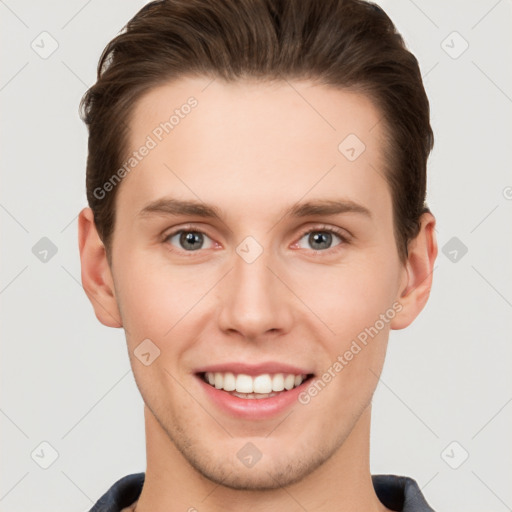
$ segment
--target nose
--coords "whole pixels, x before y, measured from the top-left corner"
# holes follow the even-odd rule
[[[227,333],[237,332],[240,337],[253,341],[268,339],[269,335],[276,336],[289,332],[293,324],[293,305],[294,295],[286,285],[286,274],[271,256],[269,251],[264,250],[253,262],[242,252],[234,253],[232,269],[223,281],[220,291],[220,301],[221,305],[218,319],[220,329]]]

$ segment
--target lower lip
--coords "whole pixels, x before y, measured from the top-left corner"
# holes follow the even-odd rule
[[[271,418],[281,413],[298,401],[298,396],[310,383],[311,379],[309,378],[300,385],[290,390],[282,392],[275,396],[267,398],[251,399],[245,399],[232,395],[228,392],[216,388],[205,382],[200,375],[195,375],[207,396],[223,411],[235,417],[246,419],[264,419]]]

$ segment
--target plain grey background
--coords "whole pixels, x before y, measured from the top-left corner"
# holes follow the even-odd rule
[[[104,47],[145,2],[133,0],[56,0],[44,2],[0,0],[2,66],[0,79],[1,153],[0,217],[2,231],[0,270],[1,332],[1,452],[0,511],[5,512],[86,511],[119,477],[145,470],[143,404],[131,372],[123,331],[100,325],[81,286],[77,233],[77,214],[86,204],[85,191],[86,129],[78,116],[78,103],[85,90],[95,82],[96,65]],[[467,512],[512,510],[512,371],[512,229],[512,152],[511,0],[379,1],[401,32],[407,44],[419,60],[430,103],[436,145],[429,161],[429,205],[436,217],[439,250],[430,302],[410,328],[391,333],[386,364],[374,398],[371,449],[371,472],[405,475],[415,478],[434,509]]]

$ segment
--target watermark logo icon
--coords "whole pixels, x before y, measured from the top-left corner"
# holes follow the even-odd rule
[[[57,253],[58,249],[56,245],[47,237],[42,237],[32,248],[32,253],[43,263],[47,263]]]
[[[354,161],[365,151],[366,147],[365,145],[357,135],[351,133],[338,145],[338,149],[347,159],[352,162]]]
[[[140,362],[146,366],[151,365],[160,355],[161,352],[157,345],[148,338],[142,341],[134,350],[134,354]]]
[[[262,454],[260,450],[251,442],[247,442],[237,453],[237,457],[247,468],[251,468],[262,458]]]
[[[260,245],[254,237],[248,236],[237,246],[236,251],[238,255],[242,257],[246,263],[252,263],[262,254],[263,250],[262,246]]]
[[[55,448],[47,441],[42,441],[31,453],[31,458],[43,469],[47,469],[59,458],[59,454]]]
[[[460,443],[456,441],[452,441],[441,453],[441,457],[449,467],[453,469],[457,469],[468,459],[469,455],[467,451]]]
[[[51,34],[46,31],[42,31],[31,43],[31,47],[35,53],[36,53],[43,59],[47,59],[58,49],[59,45],[57,41]]]
[[[465,255],[468,251],[467,246],[458,238],[454,236],[442,247],[442,251],[445,256],[453,263],[458,263]]]
[[[441,43],[441,47],[453,60],[457,59],[469,48],[469,44],[465,38],[457,31],[452,31]]]

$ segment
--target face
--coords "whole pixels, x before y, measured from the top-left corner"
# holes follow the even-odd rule
[[[397,313],[405,271],[399,260],[393,229],[391,194],[383,175],[382,130],[379,113],[366,96],[306,82],[240,83],[232,84],[190,77],[152,90],[139,101],[131,119],[130,147],[133,152],[142,146],[151,147],[118,186],[111,270],[119,313],[125,330],[134,376],[148,410],[186,460],[205,477],[229,487],[264,489],[299,481],[336,454],[371,401],[383,365],[391,320]],[[177,108],[179,112],[167,134],[162,125]],[[196,203],[204,209],[182,208],[185,201]],[[256,387],[258,399],[240,394]],[[184,108],[191,95],[197,100],[193,107]],[[147,353],[145,365],[139,360],[140,352]]]

